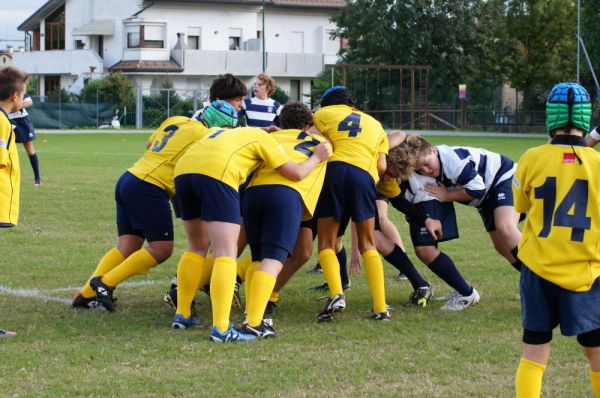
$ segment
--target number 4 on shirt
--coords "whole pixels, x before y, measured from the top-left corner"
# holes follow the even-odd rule
[[[351,114],[341,121],[338,126],[338,132],[348,131],[348,137],[356,137],[363,130],[360,126],[361,117],[360,114],[355,113],[351,113]]]

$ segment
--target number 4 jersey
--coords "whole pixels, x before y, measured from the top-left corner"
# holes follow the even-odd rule
[[[341,161],[358,167],[366,171],[372,176],[375,183],[379,181],[377,166],[377,161],[380,153],[388,154],[389,146],[386,134],[380,123],[372,117],[346,105],[332,105],[319,109],[314,115],[315,126],[332,142],[333,152],[329,162]]]
[[[600,273],[600,178],[598,174],[600,167],[600,154],[591,148],[585,147],[585,141],[578,137],[557,136],[551,143],[529,149],[519,161],[513,181],[513,188],[516,212],[528,213],[519,247],[518,256],[524,264],[539,276],[568,290],[579,292],[588,291]],[[573,145],[567,144],[569,137]]]

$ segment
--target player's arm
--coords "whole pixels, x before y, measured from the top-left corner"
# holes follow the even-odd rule
[[[594,147],[599,141],[600,143],[600,134],[598,131],[598,127],[600,127],[600,126],[596,126],[586,137],[586,142],[589,147]]]
[[[378,173],[381,177],[384,174],[387,169],[387,157],[385,153],[379,153],[379,158],[378,156],[377,165]]]
[[[477,198],[468,193],[467,189],[463,188],[458,190],[448,191],[446,187],[440,183],[435,184],[429,183],[424,187],[427,192],[431,195],[443,202],[453,202],[451,201],[469,202]]]
[[[282,175],[292,181],[300,181],[306,177],[322,162],[328,160],[331,154],[330,146],[324,142],[317,145],[312,155],[306,160],[300,163],[297,163],[291,160],[285,163],[276,169]]]
[[[404,193],[401,193],[395,197],[389,199],[392,206],[410,218],[418,221],[424,224],[427,230],[434,240],[438,240],[442,238],[442,228],[441,223],[439,220],[431,218],[429,214],[425,213],[421,208],[410,202],[405,198]]]
[[[406,135],[403,131],[399,130],[397,130],[392,132],[388,135],[389,147],[391,149],[398,146],[403,143],[406,139]]]

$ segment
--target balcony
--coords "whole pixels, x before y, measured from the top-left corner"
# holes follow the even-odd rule
[[[24,70],[28,73],[34,75],[73,75],[77,76],[86,72],[90,72],[90,67],[94,67],[98,72],[102,72],[104,68],[103,61],[94,50],[54,50],[52,51],[41,51],[15,52],[13,55],[13,65]]]
[[[243,76],[253,76],[262,71],[262,52],[256,51],[218,51],[196,50],[171,50],[171,57],[184,67],[183,75],[217,75],[225,72]],[[281,53],[267,52],[266,57],[266,72],[273,76],[282,77],[315,77],[323,71],[326,57],[331,57],[321,54]]]

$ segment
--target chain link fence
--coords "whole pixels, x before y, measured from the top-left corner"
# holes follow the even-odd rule
[[[27,110],[36,128],[57,129],[116,128],[155,128],[164,120],[171,116],[192,116],[196,110],[203,107],[203,103],[208,101],[208,89],[138,88],[133,102],[127,106],[117,107],[101,94],[101,90],[83,91],[78,95],[70,93],[63,89],[55,90],[50,96],[32,96],[33,106]]]

